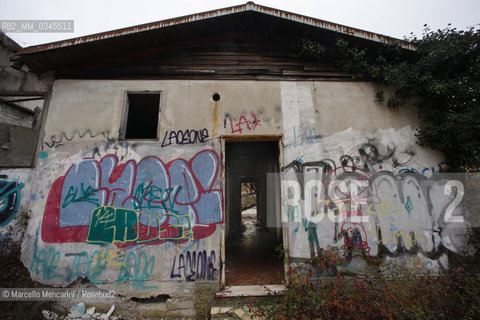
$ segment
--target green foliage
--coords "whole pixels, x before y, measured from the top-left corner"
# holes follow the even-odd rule
[[[301,38],[294,43],[294,48],[299,56],[304,57],[310,58],[312,57],[316,58],[324,56],[327,52],[327,49],[323,45],[318,42],[305,38]]]
[[[422,124],[417,131],[418,144],[442,151],[445,155],[449,170],[453,172],[463,171],[480,170],[480,99],[477,95],[480,91],[480,29],[458,30],[449,26],[445,29],[433,31],[426,27],[421,38],[404,39],[415,47],[415,50],[404,49],[400,43],[384,45],[343,36],[336,38],[327,37],[318,39],[310,39],[307,34],[293,41],[289,35],[276,33],[270,30],[263,30],[262,36],[279,41],[290,41],[291,46],[299,57],[318,60],[320,62],[333,62],[342,70],[352,74],[354,79],[370,81],[395,89],[393,96],[377,95],[376,101],[385,102],[388,107],[399,108],[403,106],[409,101],[415,101]]]
[[[480,91],[480,49],[478,45],[480,41],[480,29],[476,30],[458,31],[454,29],[448,28],[434,32],[426,29],[423,39],[412,39],[417,47],[418,58],[412,67],[413,71],[410,81],[416,85],[416,95],[422,98],[419,103],[419,109],[420,115],[425,124],[419,132],[418,136],[420,143],[443,151],[446,155],[450,166],[455,169],[465,169],[471,167],[480,168],[480,148],[480,103],[478,95]]]
[[[377,101],[385,100],[388,106],[394,108],[402,107],[411,98],[415,99],[423,125],[419,128],[417,136],[420,144],[443,151],[451,171],[465,170],[473,168],[480,168],[480,52],[480,30],[472,28],[463,32],[450,27],[435,31],[426,28],[423,37],[407,39],[416,47],[415,51],[403,49],[399,44],[370,46],[356,45],[341,37],[328,47],[305,38],[297,42],[296,48],[300,56],[313,57],[334,61],[342,70],[352,73],[356,79],[367,80],[395,88],[395,93],[392,97],[377,96]]]

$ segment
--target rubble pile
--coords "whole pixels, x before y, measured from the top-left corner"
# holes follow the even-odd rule
[[[47,310],[43,310],[42,313],[43,317],[48,320],[75,320],[81,319],[104,320],[120,320],[125,318],[118,316],[112,316],[115,309],[115,305],[112,305],[108,312],[104,314],[95,311],[95,307],[91,307],[86,310],[84,303],[82,302],[72,306],[69,311],[68,315],[61,316],[56,313],[52,311]]]

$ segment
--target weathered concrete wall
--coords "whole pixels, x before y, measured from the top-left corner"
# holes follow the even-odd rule
[[[234,131],[246,133],[271,132],[270,125],[281,124],[280,94],[273,91],[277,84],[235,83],[224,84],[211,82],[97,81],[57,81],[54,87],[37,168],[38,179],[32,191],[32,211],[39,212],[31,218],[23,257],[33,276],[38,281],[58,285],[65,285],[82,276],[99,286],[116,289],[118,293],[128,295],[171,294],[177,290],[175,282],[211,281],[218,286],[219,280],[221,229],[223,218],[223,193],[220,187],[220,135]],[[134,142],[118,140],[124,106],[125,91],[149,90],[162,92],[159,141]],[[277,107],[276,114],[266,117],[264,92],[272,90],[271,100]],[[179,138],[187,130],[196,130],[205,134],[195,142]],[[219,91],[221,98],[219,102],[213,101],[212,94]],[[248,92],[251,97],[248,101],[240,97]]]
[[[441,153],[416,145],[415,128],[419,124],[412,106],[400,109],[391,109],[373,100],[377,89],[369,84],[347,83],[316,83],[312,84],[284,83],[282,90],[282,105],[284,109],[285,150],[285,180],[290,180],[291,184],[284,184],[283,206],[284,220],[288,220],[289,254],[294,258],[306,259],[318,254],[320,248],[352,246],[374,256],[379,255],[390,261],[409,267],[417,272],[434,270],[448,266],[447,251],[459,252],[465,244],[466,226],[460,223],[450,223],[445,217],[446,207],[451,207],[453,196],[445,191],[446,181],[428,181],[429,178],[445,169]],[[361,273],[365,268],[362,259],[352,258],[347,270]],[[297,181],[303,188],[308,180],[320,181],[319,185],[312,182],[308,191],[290,189]],[[462,215],[461,208],[453,206],[452,216]],[[461,199],[462,194],[456,194],[457,199]],[[356,217],[353,222],[347,218]]]
[[[287,215],[289,255],[298,258],[309,258],[313,248],[343,245],[355,237],[359,246],[368,247],[370,254],[378,254],[379,242],[374,223],[380,224],[386,248],[392,253],[400,247],[419,246],[418,258],[428,269],[446,263],[445,250],[455,250],[459,244],[453,234],[438,234],[430,213],[422,206],[427,196],[415,191],[415,180],[407,180],[406,172],[418,172],[417,179],[441,170],[442,155],[415,144],[416,113],[412,105],[395,111],[374,101],[377,88],[369,83],[236,81],[94,81],[58,80],[54,85],[35,172],[21,171],[7,172],[19,195],[16,201],[31,215],[23,245],[22,259],[34,279],[43,283],[62,286],[84,277],[96,285],[126,296],[147,297],[151,295],[167,294],[173,297],[190,296],[192,306],[196,305],[195,288],[201,285],[204,291],[214,292],[219,286],[222,232],[224,217],[221,177],[222,167],[220,135],[251,135],[284,134],[283,162],[286,171],[301,172],[310,165],[327,174],[344,177],[346,173],[361,172],[381,184],[376,196],[384,201],[382,210],[391,212],[380,217],[381,207],[363,206],[357,214],[372,217],[369,224],[336,225],[327,220],[307,225],[302,218],[295,220],[288,205],[283,204],[282,209]],[[161,91],[160,131],[158,141],[120,141],[119,136],[125,104],[125,91]],[[380,189],[400,193],[396,213],[384,208],[394,200],[383,198]],[[416,235],[415,239],[397,241],[399,232]],[[199,131],[196,139],[185,139],[187,131]],[[212,100],[213,93],[220,94],[220,101]]]

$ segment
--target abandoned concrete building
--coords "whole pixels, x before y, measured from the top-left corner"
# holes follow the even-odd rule
[[[420,181],[442,170],[443,155],[416,144],[415,130],[420,123],[413,103],[400,109],[392,109],[375,99],[379,85],[356,79],[327,59],[321,61],[300,55],[292,44],[299,39],[311,39],[328,48],[339,38],[364,48],[396,43],[406,52],[413,49],[409,43],[388,37],[251,3],[53,43],[23,48],[2,41],[2,66],[6,81],[0,79],[1,198],[0,232],[22,242],[22,261],[36,282],[62,288],[80,279],[121,296],[130,309],[147,316],[184,317],[207,317],[215,297],[232,293],[238,285],[272,285],[271,290],[281,289],[287,270],[300,267],[323,248],[353,245],[368,253],[422,271],[448,265],[447,251],[457,251],[462,244],[459,228],[437,227],[448,202],[442,188],[425,190]],[[360,204],[344,209],[352,192],[327,186],[337,181],[349,185],[355,179],[369,184],[354,193]],[[313,193],[304,184],[311,174],[327,182]],[[151,297],[167,297],[152,308],[136,302]],[[364,266],[353,258],[345,270],[361,273]],[[356,221],[340,220],[343,209]],[[246,215],[250,218],[248,235],[243,235]],[[312,216],[311,205],[325,210]],[[20,221],[27,216],[29,223],[22,229]],[[278,247],[285,253],[285,259],[279,258]]]

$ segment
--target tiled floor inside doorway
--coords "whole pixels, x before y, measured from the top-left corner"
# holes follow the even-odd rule
[[[242,212],[242,219],[245,229],[242,235],[234,239],[229,240],[226,247],[225,276],[227,286],[246,285],[275,284],[282,284],[284,280],[284,264],[279,252],[275,249],[281,244],[281,239],[276,239],[275,229],[261,228],[256,225],[256,216],[254,211],[255,207]]]

